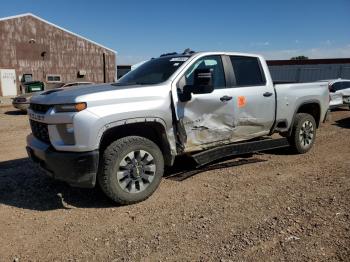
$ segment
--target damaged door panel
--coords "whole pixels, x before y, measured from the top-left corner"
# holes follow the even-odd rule
[[[268,86],[260,86],[258,87],[238,87],[232,88],[234,112],[234,129],[230,140],[233,142],[250,139],[259,136],[267,135],[270,131],[270,129],[274,122],[275,102],[274,96],[264,98],[263,93],[267,90],[274,87]],[[240,100],[244,99],[244,103]]]
[[[184,95],[186,86],[188,88],[196,86],[196,72],[207,78],[209,71],[211,76],[207,84],[213,87],[211,94],[197,89],[191,94],[186,96],[186,101],[182,101],[178,100],[176,106],[176,113],[179,122],[179,126],[183,127],[187,136],[184,142],[185,152],[201,150],[219,144],[227,143],[231,138],[234,127],[234,105],[232,101],[232,96],[229,91],[225,77],[225,73],[221,58],[222,57],[218,55],[199,58],[185,73],[181,81],[182,85],[178,89],[178,95]]]
[[[232,101],[223,102],[219,99],[227,93],[227,89],[219,89],[208,95],[193,95],[192,100],[186,103],[178,102],[177,108],[181,113],[179,114],[181,123],[185,130],[187,137],[185,145],[185,151],[189,151],[200,150],[214,145],[228,142],[231,138],[234,127],[234,123],[233,119],[234,113],[234,106]]]
[[[193,72],[198,69],[211,68],[213,72],[213,78],[214,92],[207,94],[193,94],[189,96],[185,102],[178,101],[176,107],[179,126],[183,127],[187,137],[184,143],[184,148],[186,152],[201,150],[222,144],[246,140],[260,136],[267,135],[270,131],[275,119],[275,91],[273,85],[267,83],[260,65],[258,59],[253,57],[227,56],[211,56],[198,59],[186,72],[184,76],[180,81],[183,84],[181,86],[193,84]]]
[[[228,69],[233,75],[230,87],[234,105],[234,123],[235,127],[230,141],[233,142],[245,140],[268,134],[275,120],[275,108],[276,104],[275,97],[275,91],[272,83],[267,82],[259,60],[258,58],[246,56],[229,56],[227,65]]]

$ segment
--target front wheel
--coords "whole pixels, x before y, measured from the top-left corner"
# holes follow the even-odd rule
[[[115,141],[108,146],[104,152],[102,162],[102,167],[99,172],[98,179],[99,184],[103,192],[114,201],[120,204],[133,204],[145,200],[156,190],[160,183],[164,170],[164,161],[162,153],[158,146],[150,140],[143,137],[133,136],[128,136]]]
[[[288,138],[290,144],[293,150],[297,153],[302,154],[308,152],[312,147],[314,143],[316,136],[316,123],[314,118],[310,114],[304,113],[298,113],[295,118],[294,124],[293,125],[291,134]]]

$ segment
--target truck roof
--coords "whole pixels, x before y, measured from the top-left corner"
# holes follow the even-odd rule
[[[197,52],[190,50],[185,50],[185,52],[181,53],[172,52],[170,53],[166,53],[159,56],[162,57],[190,57],[196,55],[225,55],[244,56],[251,56],[256,57],[263,58],[261,55],[249,53],[236,52],[226,51],[201,51]]]

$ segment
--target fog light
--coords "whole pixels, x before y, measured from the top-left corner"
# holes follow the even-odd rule
[[[67,133],[74,133],[74,131],[73,124],[66,124],[66,129]]]

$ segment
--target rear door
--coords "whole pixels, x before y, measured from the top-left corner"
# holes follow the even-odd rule
[[[263,67],[258,57],[242,56],[233,56],[229,56],[230,65],[232,66],[233,79],[231,86],[234,108],[234,131],[232,141],[246,140],[268,134],[274,122],[275,116],[275,91],[272,83],[270,79],[266,79],[263,69]]]

